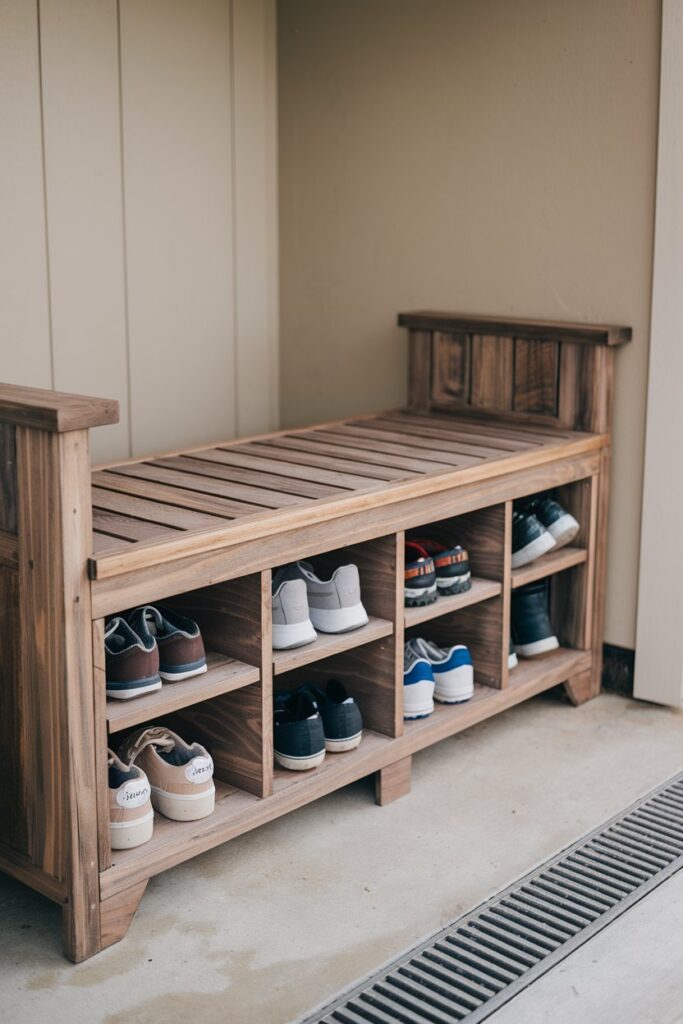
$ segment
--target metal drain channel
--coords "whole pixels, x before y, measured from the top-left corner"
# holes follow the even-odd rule
[[[683,771],[486,902],[432,936],[304,1020],[301,1024],[452,1024],[463,1019],[469,1024],[482,1021],[597,933],[683,866]]]

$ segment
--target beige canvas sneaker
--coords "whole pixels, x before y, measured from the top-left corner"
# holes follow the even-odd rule
[[[207,750],[199,743],[188,744],[176,734],[164,727],[150,727],[138,730],[126,739],[118,753],[121,758],[137,765],[145,772],[150,782],[152,806],[167,818],[178,821],[196,820],[207,816],[214,811],[215,789],[213,781],[213,762]]]
[[[150,801],[151,793],[150,784],[143,770],[135,765],[126,764],[109,749],[108,754],[108,772],[110,835],[111,847],[116,850],[132,848],[143,844],[152,837],[154,812]]]

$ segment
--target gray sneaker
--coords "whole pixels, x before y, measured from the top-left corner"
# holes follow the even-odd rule
[[[354,564],[338,567],[329,580],[321,580],[314,572],[309,562],[297,562],[297,568],[305,581],[310,618],[316,630],[326,633],[340,633],[353,630],[368,623],[368,616],[361,600],[359,572]]]
[[[295,566],[286,566],[276,571],[272,583],[272,640],[273,648],[278,650],[298,647],[310,643],[317,638],[309,614],[306,585]]]

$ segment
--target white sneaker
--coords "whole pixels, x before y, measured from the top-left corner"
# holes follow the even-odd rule
[[[435,685],[432,667],[428,660],[416,653],[413,647],[409,641],[404,648],[403,718],[408,720],[426,717],[434,711],[434,695]]]
[[[272,588],[272,644],[274,649],[281,650],[299,647],[313,642],[317,636],[309,615],[306,583],[300,576],[296,567],[287,566],[277,571],[273,579]]]
[[[337,568],[329,580],[321,580],[314,572],[309,562],[297,562],[297,568],[305,581],[310,618],[315,629],[325,633],[342,633],[356,629],[367,624],[369,620],[367,613],[361,601],[360,582],[357,566],[351,564]]]
[[[409,642],[416,657],[424,659],[430,664],[435,681],[434,699],[442,703],[458,703],[470,700],[474,692],[473,666],[471,656],[467,647],[463,645],[456,645],[444,650],[432,642],[418,637]]]

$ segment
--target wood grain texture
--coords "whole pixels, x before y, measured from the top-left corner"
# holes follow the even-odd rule
[[[21,855],[30,854],[28,808],[22,792],[24,778],[32,771],[31,756],[33,749],[28,732],[31,726],[26,720],[24,680],[21,663],[20,635],[17,626],[19,615],[19,579],[17,570],[2,566],[0,570],[0,746],[4,753],[5,766],[0,776],[0,821],[4,822],[0,842],[0,852],[6,848]]]
[[[17,532],[17,489],[15,428],[12,424],[0,423],[0,530],[13,534]]]
[[[102,901],[100,905],[101,928],[100,945],[102,949],[106,948],[119,941],[126,935],[147,886],[147,880],[144,880]]]
[[[495,334],[542,340],[551,339],[576,343],[598,345],[618,345],[629,341],[632,335],[631,328],[627,326],[582,324],[544,320],[534,320],[525,318],[491,317],[469,314],[432,311],[401,312],[398,316],[398,324],[413,330]]]
[[[565,690],[572,704],[576,706],[579,706],[597,695],[594,682],[594,676],[592,670],[588,669],[569,678],[564,684]]]
[[[473,605],[454,612],[443,615],[428,622],[408,629],[408,637],[421,636],[435,642],[440,646],[446,648],[462,643],[469,648],[474,665],[475,680],[487,686],[500,688],[505,685],[509,637],[504,637],[504,600],[502,596],[493,598],[482,604]]]
[[[447,334],[435,331],[432,343],[432,379],[430,400],[440,402],[452,401],[467,404],[470,398],[471,372],[471,338],[468,334],[460,333]]]
[[[589,554],[585,548],[573,545],[553,550],[522,567],[512,570],[512,588],[514,589],[539,579],[562,572],[568,569],[586,562]]]
[[[0,423],[19,425],[55,432],[67,432],[101,425],[117,423],[119,418],[118,402],[113,400],[76,395],[38,388],[32,388],[0,383]]]
[[[540,341],[527,341],[516,337],[514,344],[514,361],[513,410],[523,412],[544,414],[556,417],[559,361],[558,343],[554,342]]]
[[[510,410],[512,406],[513,372],[513,338],[490,335],[474,335],[472,339],[471,376],[471,385],[470,402],[472,406],[496,410]]]
[[[379,770],[375,775],[375,801],[377,805],[384,806],[409,793],[411,788],[412,756],[409,755]]]
[[[393,624],[388,620],[370,616],[368,624],[356,630],[339,634],[329,634],[319,633],[315,641],[304,646],[287,650],[273,651],[273,670],[275,675],[280,675],[322,660],[344,651],[360,646],[373,640],[389,636],[393,633]]]
[[[108,776],[108,762],[109,734],[107,719],[106,678],[106,660],[104,643],[105,619],[95,619],[92,624],[93,680],[93,698],[95,761],[96,804],[99,871],[107,869],[111,864],[112,853],[111,848]]]
[[[432,337],[430,331],[416,330],[411,330],[408,354],[408,376],[407,395],[408,407],[416,411],[423,412],[428,411],[431,397],[431,389]]]

